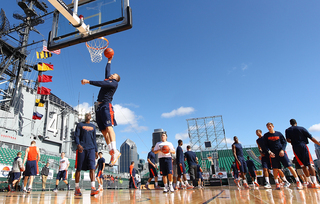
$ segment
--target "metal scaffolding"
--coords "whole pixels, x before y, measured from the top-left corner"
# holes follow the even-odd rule
[[[190,146],[192,147],[193,151],[201,151],[216,150],[220,149],[227,148],[227,144],[225,135],[225,131],[222,118],[222,115],[217,115],[219,116],[215,116],[198,118],[187,119],[188,127],[188,133],[190,140],[191,145]],[[205,142],[207,142],[210,141],[211,145],[210,149],[205,147]]]

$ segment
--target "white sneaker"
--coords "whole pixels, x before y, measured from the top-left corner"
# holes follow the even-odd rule
[[[287,181],[284,185],[285,189],[286,188],[290,187],[291,184],[288,182]]]
[[[168,188],[164,187],[163,193],[167,193],[168,192]]]
[[[270,184],[271,183],[267,183],[264,187],[266,189],[271,189],[272,188]]]
[[[117,161],[121,155],[121,153],[117,150],[115,150],[113,155],[113,159],[110,164],[111,166],[115,165]]]
[[[174,189],[172,185],[169,185],[170,192],[174,192]]]

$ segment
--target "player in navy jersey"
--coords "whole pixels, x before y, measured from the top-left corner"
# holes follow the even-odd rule
[[[278,179],[278,169],[281,169],[281,164],[286,168],[288,168],[295,179],[297,184],[297,189],[299,190],[303,189],[303,187],[296,173],[291,164],[285,151],[287,143],[287,142],[283,135],[279,132],[274,130],[274,125],[270,122],[266,124],[268,131],[270,132],[265,133],[263,137],[265,141],[265,144],[266,150],[269,154],[271,158],[271,161],[277,190],[280,190],[280,185]],[[285,187],[289,187],[290,185],[289,181],[284,181],[286,182],[284,186]]]
[[[117,74],[111,74],[111,61],[113,57],[110,57],[107,62],[105,73],[105,79],[102,81],[91,81],[84,79],[80,82],[83,84],[90,84],[99,87],[101,87],[98,96],[98,106],[96,110],[96,120],[100,130],[104,136],[107,144],[110,151],[109,152],[111,156],[110,166],[115,165],[121,154],[116,148],[116,136],[113,127],[117,125],[115,118],[112,104],[113,96],[117,90],[118,84],[120,80],[120,76]]]
[[[95,161],[98,157],[98,150],[96,142],[96,132],[95,125],[90,123],[91,118],[91,114],[87,113],[85,116],[85,122],[78,123],[74,134],[75,139],[75,143],[77,144],[76,158],[76,162],[75,166],[76,170],[75,177],[75,195],[80,196],[82,195],[80,189],[79,185],[80,175],[81,170],[90,170],[91,188],[91,196],[99,193],[99,190],[96,190],[95,185]]]
[[[187,152],[185,154],[186,161],[188,162],[189,169],[190,181],[192,181],[193,185],[194,188],[197,184],[196,175],[197,177],[197,162],[196,164],[197,158],[195,152],[191,151],[191,147],[189,144],[187,147]]]
[[[103,178],[103,173],[105,166],[105,159],[103,157],[103,153],[101,152],[99,152],[98,155],[100,157],[98,161],[95,169],[97,170],[98,168],[98,171],[96,177],[96,178],[98,182],[99,186],[98,190],[103,191],[103,182],[104,176]]]
[[[229,170],[233,171],[234,180],[235,184],[239,187],[241,187],[240,184],[240,179],[238,170],[237,166],[235,162],[233,162],[232,166],[231,164],[231,169]]]
[[[194,187],[190,185],[189,184],[187,180],[186,174],[184,154],[182,148],[183,142],[182,140],[178,140],[178,146],[176,149],[176,156],[177,172],[178,176],[177,181],[177,185],[178,189],[183,189],[185,188],[190,189]],[[181,176],[183,177],[183,181],[181,181]],[[181,186],[180,188],[180,184],[181,182]]]
[[[290,121],[291,127],[287,128],[285,132],[286,138],[289,143],[291,143],[295,156],[299,164],[302,168],[307,178],[309,188],[320,188],[320,187],[317,180],[315,170],[313,166],[312,167],[313,161],[307,146],[308,142],[308,138],[315,143],[315,144],[320,145],[320,143],[314,138],[312,136],[304,127],[298,126],[297,127],[297,123],[295,119],[291,119]],[[311,178],[310,180],[310,176],[311,174]]]
[[[197,162],[197,176],[196,177],[198,181],[198,185],[197,188],[203,188],[202,184],[201,186],[203,179],[202,175],[203,171],[200,165],[198,159]]]
[[[250,188],[247,182],[245,175],[247,172],[247,168],[245,160],[243,156],[243,153],[242,146],[239,142],[237,136],[234,136],[234,143],[232,145],[232,149],[235,160],[237,167],[240,171],[240,175],[243,180],[243,185],[246,189],[250,189]]]
[[[264,139],[262,135],[262,131],[259,129],[256,130],[256,134],[259,138],[256,140],[257,146],[258,144],[259,151],[261,155],[260,160],[261,160],[261,164],[263,169],[263,173],[265,180],[266,184],[265,184],[264,188],[268,189],[272,188],[271,187],[269,179],[269,169],[271,169],[271,159],[267,151],[266,150],[264,142]]]
[[[154,178],[155,184],[155,189],[158,190],[161,188],[158,185],[158,175],[157,171],[158,167],[155,161],[155,155],[153,151],[154,151],[154,145],[153,145],[151,150],[148,154],[147,159],[149,170],[149,176],[150,176],[145,186],[146,189],[150,190],[149,187],[149,185],[152,179]]]
[[[251,157],[247,156],[246,164],[248,169],[248,171],[250,175],[250,176],[252,179],[253,184],[257,186],[258,188],[259,186],[259,185],[257,181],[257,177],[255,172],[256,168],[255,164],[254,163],[250,158]]]

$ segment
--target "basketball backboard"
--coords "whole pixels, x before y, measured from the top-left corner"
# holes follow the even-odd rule
[[[132,18],[131,9],[129,6],[129,0],[78,0],[78,5],[77,9],[74,9],[74,3],[67,5],[61,0],[47,0],[58,9],[54,12],[53,18],[52,31],[49,33],[47,50],[55,50],[63,48],[84,42],[86,42],[101,37],[119,32],[132,28]],[[79,16],[83,15],[83,26],[80,22],[78,28],[74,27],[75,22],[79,22]],[[67,19],[65,14],[69,15],[70,19]],[[81,32],[80,27],[84,27]],[[58,6],[62,7],[59,10]]]

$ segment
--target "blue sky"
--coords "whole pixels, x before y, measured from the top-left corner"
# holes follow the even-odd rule
[[[119,125],[115,129],[118,147],[128,138],[136,142],[140,157],[145,159],[152,143],[152,134],[154,129],[161,128],[167,131],[169,141],[176,145],[179,137],[188,143],[186,119],[222,115],[226,134],[229,142],[235,134],[243,145],[255,145],[255,129],[267,130],[265,124],[273,121],[276,130],[283,133],[289,126],[289,120],[294,117],[299,124],[310,130],[312,135],[320,139],[320,129],[319,108],[320,40],[319,1],[269,1],[237,0],[223,1],[219,0],[177,1],[131,0],[130,4],[133,12],[133,29],[108,36],[109,46],[114,49],[115,53],[111,69],[122,77],[113,101]],[[53,75],[53,82],[46,85],[53,93],[71,105],[77,107],[79,94],[81,107],[91,107],[93,98],[96,100],[99,88],[80,84],[80,80],[84,78],[91,80],[103,80],[104,68],[107,61],[105,57],[99,64],[92,63],[85,44],[81,44],[62,49],[61,54],[45,60],[54,64],[54,71],[47,74]],[[2,5],[12,25],[20,23],[11,17],[13,12],[21,11],[14,1],[8,1],[8,5]],[[33,33],[32,39],[46,39],[51,26],[51,19],[37,28],[44,36]],[[288,144],[288,154],[292,158],[292,150]],[[311,153],[315,155],[313,145],[309,145]],[[34,45],[33,50],[40,49]]]

